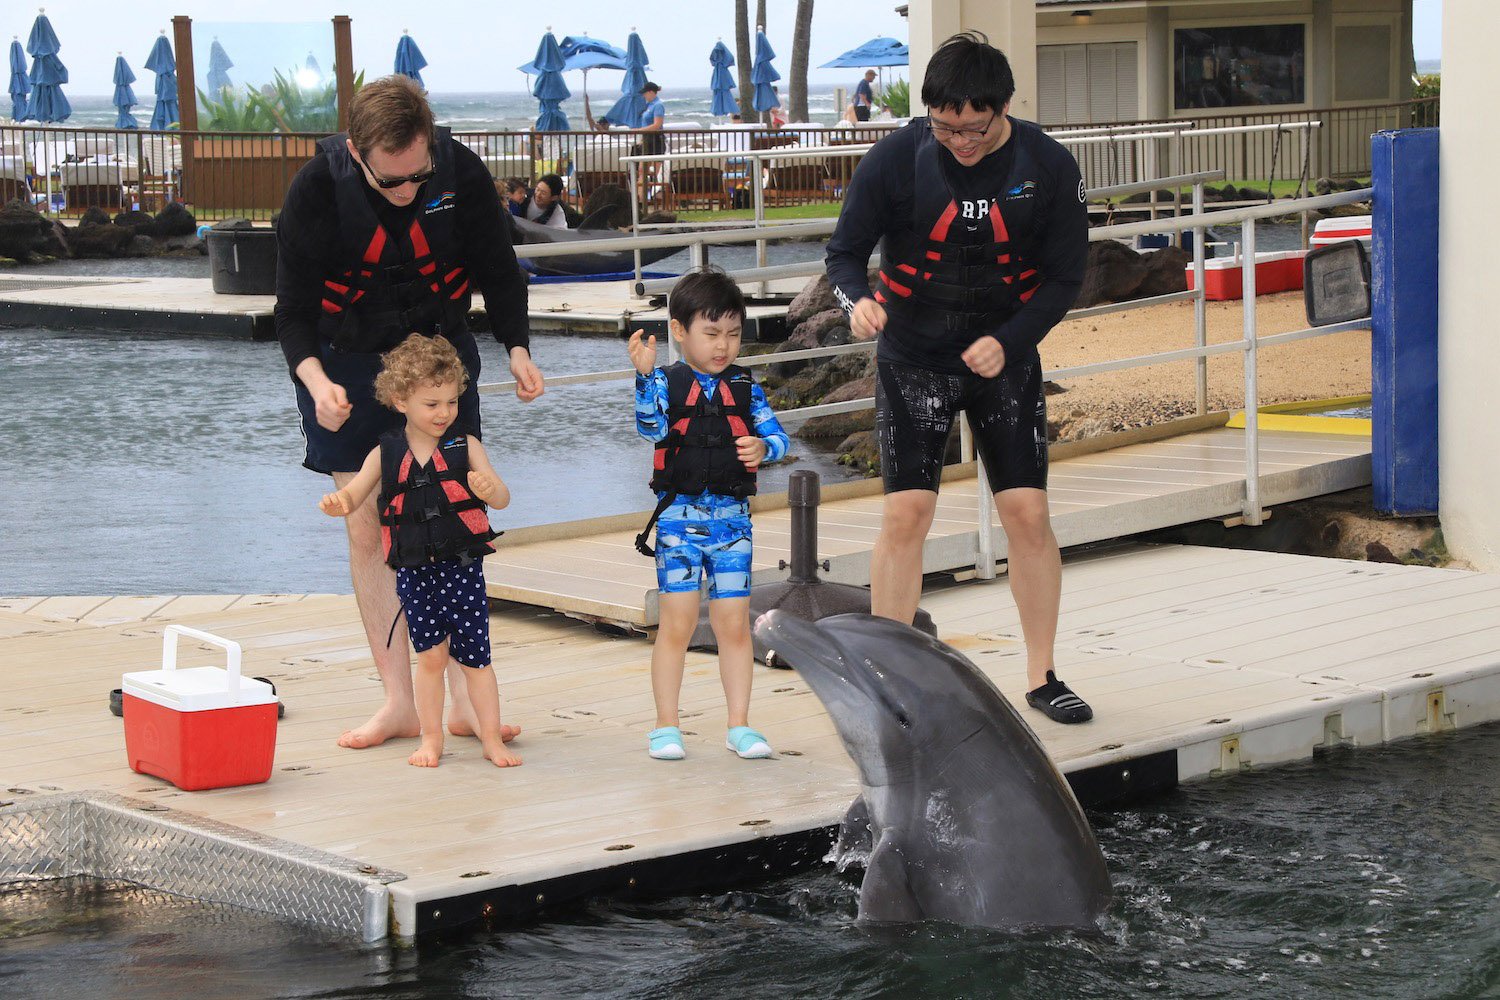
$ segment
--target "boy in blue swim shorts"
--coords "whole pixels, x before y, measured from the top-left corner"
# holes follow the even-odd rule
[[[656,367],[656,340],[638,329],[629,340],[629,354],[637,372],[635,398],[637,431],[655,444],[652,489],[658,493],[657,510],[636,543],[645,555],[655,555],[659,592],[659,620],[651,671],[657,725],[648,735],[648,754],[655,759],[680,759],[686,756],[679,724],[679,699],[687,648],[698,621],[700,588],[706,575],[710,603],[709,618],[717,642],[728,717],[726,747],[744,758],[767,758],[773,753],[767,739],[748,725],[753,659],[749,612],[752,541],[748,497],[755,492],[758,465],[784,457],[790,441],[747,369],[733,364],[740,348],[745,306],[741,291],[723,271],[702,270],[687,273],[672,290],[668,305],[670,333],[683,359],[665,368]],[[654,523],[657,529],[655,553],[645,542]]]

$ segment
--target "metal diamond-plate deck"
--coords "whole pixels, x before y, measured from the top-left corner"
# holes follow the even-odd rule
[[[385,884],[403,879],[404,875],[143,801],[107,793],[69,794],[17,798],[0,808],[0,881],[82,875],[127,881],[192,898],[232,904],[375,939],[386,937],[389,920],[389,894]]]

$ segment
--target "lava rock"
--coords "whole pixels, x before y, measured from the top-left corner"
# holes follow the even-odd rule
[[[197,233],[197,225],[195,217],[180,202],[173,202],[166,205],[156,216],[158,234],[162,236],[177,236]]]

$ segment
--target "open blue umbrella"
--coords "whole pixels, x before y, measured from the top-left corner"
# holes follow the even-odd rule
[[[420,72],[428,63],[414,40],[410,37],[408,32],[404,30],[396,49],[394,64],[394,73],[406,76],[425,87]]]
[[[139,129],[138,121],[129,111],[138,101],[130,85],[136,80],[136,76],[125,61],[122,54],[117,54],[113,74],[114,92],[112,102],[117,109],[117,118],[114,127],[118,129]]]
[[[34,58],[29,75],[29,80],[33,87],[28,100],[24,120],[34,120],[44,123],[64,122],[71,114],[72,109],[60,86],[68,82],[68,71],[58,58],[60,44],[45,14],[39,14],[32,27],[26,49]]]
[[[144,64],[144,68],[156,74],[155,89],[155,103],[149,128],[158,131],[166,130],[180,119],[178,99],[175,57],[163,29],[154,44]]]
[[[609,121],[621,123],[633,127],[638,126],[646,107],[645,101],[641,94],[641,89],[647,81],[645,71],[650,61],[639,36],[633,29],[627,41],[626,54],[626,71],[621,86],[622,98],[605,114]]]
[[[735,82],[728,69],[736,64],[733,55],[720,39],[711,51],[709,60],[713,68],[710,84],[712,95],[711,115],[728,115],[738,111],[738,105],[732,93],[735,87]]]
[[[583,92],[587,98],[587,72],[591,69],[601,68],[623,70],[627,68],[626,52],[604,41],[586,36],[565,36],[558,45],[564,59],[564,71],[581,70],[583,74]],[[541,71],[534,60],[517,68],[527,76],[539,76]]]
[[[234,64],[216,37],[211,45],[208,72],[206,78],[209,94],[216,98],[220,97],[225,89],[233,88],[233,84],[226,71],[235,65]]]
[[[893,38],[885,37],[878,37],[862,44],[821,65],[820,68],[852,68],[909,65],[909,47]]]
[[[10,68],[9,93],[12,104],[11,118],[16,121],[25,120],[29,94],[31,89],[27,73],[25,53],[18,39],[14,37],[9,53]]]
[[[536,131],[570,131],[570,123],[560,107],[561,102],[572,95],[561,76],[566,63],[555,37],[550,30],[542,38],[534,61],[539,73],[533,93],[539,100],[540,112],[535,124]]]
[[[767,111],[778,105],[779,101],[772,88],[774,82],[782,77],[770,62],[776,57],[763,30],[757,30],[755,53],[750,78],[755,87],[752,99],[752,107],[757,111]]]

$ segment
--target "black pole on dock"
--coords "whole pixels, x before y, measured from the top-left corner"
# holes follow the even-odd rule
[[[788,504],[790,511],[790,584],[818,582],[817,537],[817,509],[820,503],[820,479],[816,472],[809,470],[799,470],[791,473],[788,482]],[[826,562],[821,565],[825,571],[829,568]],[[783,561],[782,568],[788,568]]]

